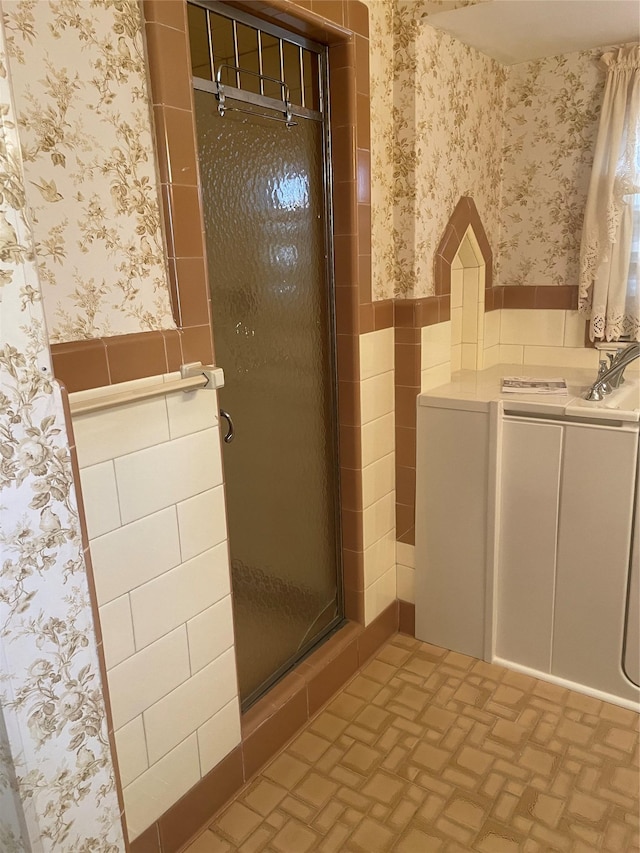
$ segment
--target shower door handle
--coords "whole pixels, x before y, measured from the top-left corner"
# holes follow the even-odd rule
[[[224,418],[227,422],[228,428],[227,432],[223,439],[224,443],[229,443],[233,441],[235,434],[234,429],[234,425],[231,417],[229,413],[223,409],[220,409],[220,416]]]

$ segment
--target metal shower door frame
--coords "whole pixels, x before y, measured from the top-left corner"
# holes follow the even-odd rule
[[[297,104],[290,104],[292,117],[319,122],[322,128],[323,154],[323,183],[325,270],[325,297],[329,331],[331,421],[329,425],[332,438],[333,475],[337,486],[334,503],[336,594],[337,615],[326,627],[321,634],[299,649],[294,664],[289,661],[274,673],[264,685],[261,695],[344,623],[344,594],[341,511],[341,490],[338,405],[337,342],[333,235],[334,228],[333,201],[332,144],[330,129],[330,108],[328,72],[328,47],[276,25],[257,18],[243,11],[229,7],[218,0],[187,0],[190,4],[244,24],[265,33],[316,53],[319,59],[319,112]],[[224,97],[276,112],[283,112],[281,101],[224,84]],[[192,87],[218,97],[219,89],[213,72],[213,80],[192,77]],[[241,703],[243,712],[260,697],[253,695]]]

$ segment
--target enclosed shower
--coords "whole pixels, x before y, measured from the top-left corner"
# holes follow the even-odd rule
[[[244,709],[342,621],[335,361],[326,68],[326,48],[217,3],[204,2],[188,6],[195,107],[216,361],[225,371],[225,387],[220,395],[239,687]]]

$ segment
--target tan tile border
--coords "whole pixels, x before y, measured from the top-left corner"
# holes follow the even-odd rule
[[[131,844],[131,853],[177,853],[207,825],[218,811],[325,705],[329,702],[351,677],[356,674],[388,639],[399,630],[399,606],[396,600],[366,628],[349,622],[324,643],[244,714],[241,722],[242,742],[175,805]]]

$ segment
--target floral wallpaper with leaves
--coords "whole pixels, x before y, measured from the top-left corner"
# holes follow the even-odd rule
[[[111,755],[68,439],[60,388],[52,378],[33,238],[26,210],[25,182],[4,43],[4,29],[0,21],[0,291],[2,302],[0,327],[0,849],[5,853],[28,850],[52,853],[122,853],[124,846]]]
[[[44,305],[51,343],[176,327],[172,316],[162,236],[144,52],[141,8],[137,0],[4,0],[4,19],[25,165],[27,201],[32,212],[38,262],[45,295]]]
[[[495,245],[498,237],[501,169],[500,142],[502,129],[500,120],[506,73],[499,63],[430,26],[422,17],[416,17],[416,4],[400,0],[394,20],[395,66],[394,108],[396,135],[394,167],[395,187],[394,231],[396,254],[395,295],[412,298],[434,295],[435,291],[433,276],[434,256],[447,223],[460,197],[466,194],[474,198],[490,242]]]
[[[504,111],[503,187],[497,283],[507,285],[552,285],[577,284],[582,223],[606,75],[596,65],[604,49],[598,48],[522,63],[509,68]]]

